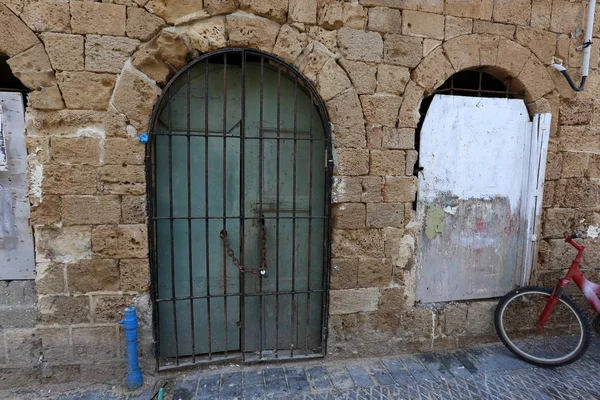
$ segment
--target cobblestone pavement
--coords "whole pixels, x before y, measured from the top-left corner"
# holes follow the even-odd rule
[[[264,399],[296,400],[371,399],[534,399],[600,399],[600,380],[598,374],[600,355],[600,337],[594,337],[587,353],[581,360],[569,366],[553,369],[541,369],[518,360],[500,344],[478,346],[462,350],[370,359],[340,361],[253,367],[239,367],[233,371],[221,372],[214,370],[187,372],[169,382],[166,399],[186,400],[223,399],[255,400]],[[43,396],[53,400],[150,400],[157,392],[157,383],[137,394],[126,394],[96,389]]]

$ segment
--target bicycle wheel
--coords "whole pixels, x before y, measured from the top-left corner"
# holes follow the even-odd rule
[[[590,326],[589,321],[577,304],[570,298],[563,294],[556,305],[545,326],[541,331],[537,329],[538,318],[542,313],[553,290],[534,286],[529,286],[511,291],[500,300],[495,312],[495,325],[497,334],[508,349],[520,358],[530,363],[543,367],[549,367],[560,366],[572,363],[581,357],[588,348],[590,335]]]

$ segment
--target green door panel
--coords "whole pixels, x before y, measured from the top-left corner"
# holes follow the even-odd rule
[[[236,351],[267,354],[285,350],[321,352],[323,311],[324,268],[326,264],[326,146],[323,122],[311,98],[297,81],[268,64],[246,62],[243,82],[241,65],[199,63],[194,65],[173,84],[164,99],[154,131],[154,203],[158,326],[161,358]],[[220,234],[225,231],[236,256],[249,268],[260,267],[262,242],[260,232],[263,223],[266,231],[267,274],[242,274],[227,255]],[[245,114],[242,119],[244,93]]]

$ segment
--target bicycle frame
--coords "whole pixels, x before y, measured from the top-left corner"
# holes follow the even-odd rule
[[[579,266],[585,247],[575,242],[569,235],[564,233],[565,241],[570,244],[578,250],[577,256],[573,260],[566,276],[560,280],[554,289],[551,296],[548,298],[548,302],[537,323],[537,328],[542,330],[559,299],[565,287],[572,281],[574,281],[597,314],[600,314],[600,300],[598,297],[600,294],[600,285],[590,281],[585,278],[583,273],[580,269]]]

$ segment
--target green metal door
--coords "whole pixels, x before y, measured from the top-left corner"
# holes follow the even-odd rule
[[[291,68],[264,54],[247,50],[231,50],[206,56],[193,63],[167,86],[156,112],[152,133],[152,154],[153,230],[155,303],[159,352],[164,367],[243,356],[245,360],[315,356],[322,354],[328,242],[328,143],[324,128],[324,110],[309,85]],[[265,253],[266,275],[257,272]],[[232,255],[228,254],[223,235],[228,239]],[[232,256],[240,260],[237,267]]]

